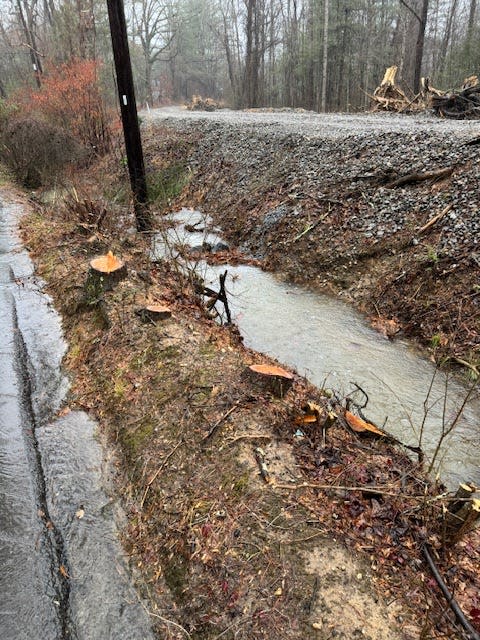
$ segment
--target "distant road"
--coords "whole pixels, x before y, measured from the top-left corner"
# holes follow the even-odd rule
[[[190,111],[178,106],[171,106],[142,112],[142,117],[146,120],[179,119],[187,121],[204,120],[212,122],[230,123],[236,125],[264,127],[267,131],[273,129],[277,130],[282,129],[285,134],[289,133],[314,137],[332,138],[383,132],[393,132],[413,134],[417,132],[426,132],[440,136],[449,135],[461,141],[480,135],[480,120],[468,120],[464,121],[443,119],[429,114],[405,115],[390,113],[363,113],[355,114],[335,113],[321,114],[312,112],[289,110],[269,111],[260,109],[252,111],[237,111],[226,109],[212,112]]]

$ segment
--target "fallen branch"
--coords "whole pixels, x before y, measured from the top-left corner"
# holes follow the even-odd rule
[[[147,483],[140,505],[142,509],[148,492],[150,487],[164,468],[166,464],[176,451],[184,442],[183,437],[167,455],[162,462],[160,466],[155,473]]]
[[[144,606],[144,608],[148,615],[159,619],[166,624],[174,627],[178,629],[183,633],[184,633],[189,640],[192,640],[192,636],[189,633],[183,626],[172,620],[166,618],[158,614],[151,611]]]
[[[225,282],[228,271],[227,270],[219,276],[220,287],[218,292],[217,292],[210,288],[203,285],[203,283],[196,283],[195,287],[195,291],[200,294],[210,298],[206,305],[207,310],[212,310],[218,301],[223,303],[227,319],[227,323],[231,325],[231,313],[229,307],[225,286]]]
[[[223,414],[211,428],[204,438],[203,438],[201,442],[204,443],[208,441],[215,434],[219,427],[233,412],[239,406],[240,402],[238,400],[227,412]]]
[[[480,640],[480,636],[467,619],[465,615],[449,590],[438,570],[438,569],[426,544],[424,544],[422,550],[425,558],[437,583],[445,597],[449,605],[455,614],[457,620],[462,627],[466,630],[469,635],[469,640]]]
[[[230,446],[241,440],[259,440],[257,439],[271,440],[273,436],[264,434],[244,434],[227,440],[224,446]]]
[[[228,303],[227,296],[225,288],[225,282],[228,271],[227,270],[219,277],[220,284],[220,288],[218,298],[223,304],[227,318],[227,323],[231,325],[231,315]]]
[[[448,177],[453,173],[454,167],[446,167],[446,168],[420,173],[412,173],[401,177],[385,185],[388,189],[396,188],[407,184],[419,182],[434,179],[440,179]]]
[[[275,488],[289,490],[298,490],[308,488],[322,490],[345,491],[359,491],[365,493],[397,497],[401,494],[398,492],[385,491],[385,487],[379,486],[353,486],[333,485],[309,483],[302,483],[300,484],[285,485],[281,484],[274,484]],[[426,496],[419,496],[424,500]],[[413,497],[417,496],[408,496]]]
[[[297,241],[307,234],[314,230],[321,222],[327,218],[330,213],[330,208],[329,206],[329,210],[322,216],[316,221],[310,225],[303,231],[296,236],[292,241],[292,242],[296,242]]]
[[[466,142],[465,145],[466,146],[471,146],[475,145],[480,144],[480,136]]]
[[[266,464],[265,459],[265,455],[263,451],[260,447],[256,447],[254,451],[256,460],[259,467],[260,473],[261,476],[266,483],[271,483],[271,477]]]
[[[438,214],[432,218],[424,225],[418,230],[418,235],[422,234],[445,216],[452,209],[453,205],[454,204],[450,203]]]
[[[463,366],[464,366],[472,371],[475,375],[475,376],[480,377],[480,372],[479,367],[461,358],[454,356],[450,358],[452,360]]]

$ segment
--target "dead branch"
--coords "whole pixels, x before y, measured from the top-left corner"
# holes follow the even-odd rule
[[[359,491],[365,493],[369,493],[397,497],[401,494],[398,492],[387,491],[388,487],[378,486],[355,486],[333,485],[309,483],[303,483],[299,484],[286,485],[282,484],[274,484],[275,488],[292,491],[311,488],[326,491],[330,490],[335,491]],[[421,497],[423,501],[426,496],[423,495]],[[408,496],[413,498],[414,496]]]
[[[449,176],[453,173],[454,167],[445,168],[427,172],[419,173],[412,173],[401,177],[385,185],[388,189],[396,188],[407,184],[430,180],[436,180],[445,178]]]
[[[452,208],[454,204],[450,203],[438,214],[432,218],[424,225],[418,230],[418,236],[426,231],[445,216]]]
[[[227,412],[223,414],[211,428],[204,438],[202,439],[201,443],[206,443],[210,439],[211,439],[216,432],[220,426],[238,407],[240,403],[238,400]]]
[[[260,474],[263,479],[266,483],[271,483],[271,477],[266,464],[265,459],[265,455],[263,451],[260,447],[256,447],[254,451],[256,460],[259,467]]]
[[[150,487],[164,468],[166,464],[180,446],[185,443],[183,437],[167,455],[162,462],[160,466],[151,478],[147,483],[140,505],[142,509],[144,504],[148,492]]]
[[[480,640],[480,636],[470,623],[449,590],[440,573],[429,550],[428,545],[424,544],[422,550],[425,558],[437,583],[446,599],[448,604],[454,612],[458,622],[465,629],[469,635],[469,640]]]

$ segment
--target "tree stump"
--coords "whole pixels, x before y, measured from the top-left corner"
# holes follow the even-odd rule
[[[270,392],[277,397],[283,397],[293,383],[294,376],[289,372],[277,366],[262,364],[254,364],[247,367],[247,374],[254,384],[265,390]]]
[[[90,261],[90,267],[84,290],[84,302],[89,305],[97,303],[102,297],[104,292],[113,289],[116,284],[126,277],[127,271],[125,263],[114,255],[110,250],[107,254],[95,258]]]
[[[111,291],[115,285],[126,277],[127,273],[127,269],[124,262],[115,256],[110,250],[106,255],[90,260],[90,268],[83,289],[83,293],[81,298],[76,306],[76,309],[84,307],[95,307],[104,303],[103,294],[107,291]]]
[[[476,491],[476,487],[466,484],[461,484],[455,495],[455,499],[450,505],[445,516],[447,542],[451,545],[455,544],[475,527],[480,519],[480,500],[473,497]]]
[[[139,309],[135,312],[140,318],[142,322],[146,323],[150,322],[154,323],[157,321],[168,319],[172,316],[172,312],[168,307],[156,304],[151,304]]]

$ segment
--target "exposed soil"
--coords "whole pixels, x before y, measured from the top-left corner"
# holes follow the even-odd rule
[[[171,110],[153,112],[147,128],[147,158],[152,175],[173,164],[188,171],[188,182],[179,198],[170,199],[169,205],[198,206],[222,228],[227,239],[263,261],[267,269],[283,272],[288,279],[346,297],[374,320],[375,326],[391,336],[401,333],[457,363],[479,366],[480,191],[478,145],[465,144],[478,135],[478,123],[449,123],[436,118],[381,115],[353,116],[286,113],[275,114],[230,112],[199,115]],[[397,185],[400,177],[451,168],[450,175]],[[439,219],[422,231],[423,227],[440,213]]]
[[[127,519],[123,536],[159,637],[207,639],[397,639],[465,638],[424,562],[421,549],[428,542],[446,580],[472,624],[479,626],[479,532],[471,533],[454,547],[446,546],[442,512],[449,503],[441,488],[427,479],[420,464],[387,439],[367,439],[352,432],[345,419],[345,399],[315,388],[295,373],[293,387],[280,399],[245,373],[251,363],[272,363],[268,358],[245,348],[234,327],[219,326],[210,318],[195,291],[195,278],[182,277],[173,264],[150,262],[149,239],[132,232],[133,220],[123,207],[105,202],[101,192],[106,183],[112,193],[120,175],[104,175],[107,161],[98,180],[77,175],[75,197],[66,192],[60,201],[35,205],[23,223],[24,240],[62,315],[69,349],[65,364],[73,379],[69,408],[81,407],[95,417],[118,456],[118,490],[124,498]],[[368,259],[356,264],[333,218],[294,239],[325,214],[338,216],[338,226],[347,229],[342,196],[329,192],[332,210],[307,195],[309,169],[296,174],[305,140],[274,139],[214,123],[177,126],[152,130],[147,157],[152,177],[174,166],[185,189],[179,201],[211,213],[233,239],[273,267],[301,280],[301,270],[311,269],[309,278],[339,291],[339,274],[345,273],[347,293],[365,305],[379,287],[363,270],[363,287],[356,285]],[[86,299],[85,288],[89,260],[110,250],[126,262],[128,277],[96,299]],[[173,317],[157,322],[144,322],[137,312],[148,302],[170,307]],[[354,256],[378,245],[353,229],[349,236]],[[247,143],[252,166],[240,165],[236,157]],[[315,421],[306,418],[302,409],[309,401],[317,404]],[[266,146],[276,161],[265,171]],[[386,251],[382,259],[388,265],[399,257]],[[261,474],[260,459],[265,463],[268,483]],[[328,256],[334,256],[335,267],[328,267]],[[187,184],[183,168],[192,170]]]

